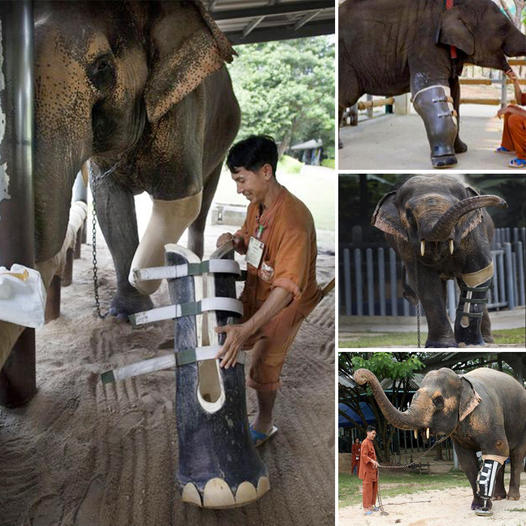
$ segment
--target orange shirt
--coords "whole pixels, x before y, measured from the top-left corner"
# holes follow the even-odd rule
[[[360,456],[360,452],[361,444],[359,443],[353,443],[352,446],[352,461],[359,460]]]
[[[376,455],[374,447],[372,441],[366,438],[362,441],[361,448],[361,452],[359,470],[358,475],[361,480],[365,479],[366,477],[370,480],[376,480],[378,470],[373,466],[372,460],[376,460]]]
[[[264,228],[259,238],[265,245],[258,269],[247,263],[247,281],[241,298],[245,306],[245,318],[252,316],[260,307],[275,287],[282,287],[291,293],[293,297],[291,305],[294,304],[300,314],[305,317],[311,312],[319,300],[321,293],[316,281],[316,259],[317,255],[316,236],[312,215],[304,203],[289,192],[283,186],[273,204],[260,215],[259,204],[249,204],[244,226],[235,234],[243,238],[245,247],[247,247],[251,236],[256,237],[260,226]]]

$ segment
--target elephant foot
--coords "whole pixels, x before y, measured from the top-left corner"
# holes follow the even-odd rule
[[[510,489],[509,493],[508,491],[507,499],[510,500],[516,500],[514,501],[520,500],[520,494],[518,490],[516,491],[514,491]]]
[[[484,500],[478,497],[475,497],[472,502],[471,506],[471,510],[475,511],[475,514],[479,516],[490,516],[493,514],[492,509],[492,501],[487,499],[484,503]]]
[[[343,143],[340,139],[338,142],[338,149],[343,149]]]
[[[462,153],[466,152],[468,148],[466,144],[457,136],[457,138],[455,140],[454,147],[455,153]]]
[[[129,316],[138,312],[146,311],[153,308],[153,303],[149,296],[140,294],[137,290],[130,286],[124,291],[119,290],[112,300],[109,311],[110,315],[114,316],[123,321],[128,321]]]
[[[503,496],[505,497],[495,495],[493,498],[493,500],[498,501],[506,499],[506,496]]]
[[[431,160],[433,168],[439,169],[443,169],[451,167],[457,164],[457,160],[455,155],[451,154],[450,155],[436,156],[431,156]]]
[[[458,347],[457,343],[453,340],[441,341],[440,340],[436,341],[430,340],[428,339],[426,342],[425,347],[439,348]]]

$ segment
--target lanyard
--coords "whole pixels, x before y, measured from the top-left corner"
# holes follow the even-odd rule
[[[260,240],[265,227],[264,226],[264,225],[259,224],[257,228],[256,237],[256,239]]]

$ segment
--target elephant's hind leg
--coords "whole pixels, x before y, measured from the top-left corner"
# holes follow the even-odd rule
[[[494,496],[494,500],[501,500],[506,498],[506,493],[504,485],[505,463],[499,469],[497,475],[495,485]]]
[[[210,206],[217,187],[223,164],[223,160],[217,167],[211,172],[205,184],[203,192],[201,208],[200,212],[198,216],[189,228],[188,248],[201,258],[203,257],[204,245],[204,231],[207,217]],[[234,185],[232,185],[232,189],[234,190]]]
[[[511,500],[520,500],[520,476],[523,469],[524,463],[524,458],[526,455],[526,446],[523,446],[512,451],[510,455],[511,465],[511,473],[510,484],[508,493],[507,498]]]
[[[134,198],[133,194],[127,189],[118,184],[109,176],[100,176],[100,170],[94,163],[90,163],[90,185],[96,204],[98,221],[113,259],[116,272],[117,284],[117,291],[111,303],[110,314],[126,320],[129,314],[151,309],[153,305],[149,297],[141,294],[128,283],[128,276],[132,259],[138,245],[138,237]]]

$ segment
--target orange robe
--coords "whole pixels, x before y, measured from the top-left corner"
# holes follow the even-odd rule
[[[515,114],[504,114],[504,125],[501,145],[505,148],[511,151],[515,151],[517,157],[520,159],[526,160],[526,117]],[[526,94],[522,95],[521,105],[526,103]]]
[[[354,474],[354,470],[359,466],[360,460],[360,452],[361,444],[359,443],[353,443],[352,446],[352,460],[351,473]]]
[[[363,440],[361,447],[361,451],[359,471],[359,478],[363,480],[363,508],[368,509],[375,506],[378,488],[378,469],[374,467],[372,460],[376,461],[376,454],[372,441],[367,438]]]

